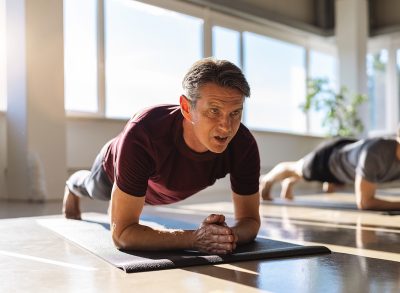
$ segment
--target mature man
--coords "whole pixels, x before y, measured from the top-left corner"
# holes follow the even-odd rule
[[[240,69],[228,61],[206,58],[195,63],[184,77],[183,82],[184,95],[180,96],[180,106],[170,105],[162,105],[146,109],[136,114],[127,124],[122,132],[103,147],[96,159],[90,171],[78,171],[67,180],[63,211],[67,218],[80,219],[79,197],[86,196],[96,199],[111,200],[110,207],[112,237],[116,246],[122,249],[149,250],[170,249],[194,249],[204,252],[222,254],[231,253],[238,245],[252,241],[256,236],[260,226],[258,185],[259,187],[260,162],[258,149],[255,139],[249,131],[241,122],[244,99],[250,96],[250,88]],[[156,205],[173,203],[182,200],[215,183],[216,179],[221,178],[230,173],[235,222],[231,228],[226,224],[224,215],[212,214],[205,218],[197,230],[159,230],[140,224],[139,220],[144,204]]]
[[[352,139],[336,139],[325,142],[319,146],[313,151],[298,161],[292,162],[283,162],[274,167],[270,172],[260,177],[260,191],[261,195],[264,200],[271,200],[270,192],[272,185],[276,182],[281,181],[282,186],[281,197],[288,199],[293,199],[293,184],[302,179],[309,181],[317,181],[324,182],[324,190],[328,192],[333,192],[336,186],[350,183],[354,185],[357,205],[359,209],[378,210],[400,210],[400,202],[394,202],[381,199],[375,197],[376,188],[379,183],[389,182],[400,179],[400,127],[396,139],[382,138],[371,138],[357,141]]]

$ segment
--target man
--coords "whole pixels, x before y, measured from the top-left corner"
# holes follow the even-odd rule
[[[180,97],[180,106],[166,105],[145,109],[134,116],[119,135],[105,145],[96,159],[90,171],[78,171],[68,179],[64,199],[63,211],[67,218],[80,219],[79,197],[86,196],[96,199],[110,200],[111,227],[112,237],[116,246],[122,249],[149,250],[172,249],[194,249],[204,252],[222,254],[231,253],[238,245],[252,241],[256,236],[260,227],[258,182],[260,173],[260,160],[256,141],[247,128],[240,123],[245,97],[250,96],[250,88],[240,69],[228,61],[207,58],[196,62],[189,70],[182,83],[185,94]],[[226,226],[224,215],[212,214],[205,218],[197,230],[158,230],[138,223],[144,204],[156,205],[177,202],[211,185],[219,178],[223,178],[230,173],[235,220],[235,224],[231,227]]]
[[[272,185],[276,182],[281,181],[282,186],[281,197],[287,199],[293,199],[293,184],[300,180],[324,182],[324,190],[328,192],[333,192],[336,186],[350,183],[354,185],[357,205],[359,209],[368,210],[400,210],[400,202],[394,202],[376,198],[375,193],[378,184],[400,179],[400,128],[399,128],[396,140],[383,138],[371,138],[357,141],[350,139],[336,139],[325,142],[303,158],[295,162],[283,162],[274,167],[270,172],[265,175],[260,177],[260,191],[261,195],[264,200],[271,200],[270,193]]]

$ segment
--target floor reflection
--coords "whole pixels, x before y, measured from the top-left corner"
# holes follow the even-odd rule
[[[334,253],[329,255],[273,260],[264,260],[257,262],[241,262],[234,265],[246,270],[246,271],[240,270],[236,271],[219,266],[187,268],[188,271],[210,276],[221,279],[228,280],[247,286],[269,291],[278,292],[398,292],[400,287],[397,281],[400,271],[400,264],[396,262],[386,261],[351,255]],[[257,274],[248,273],[247,271],[253,271],[257,272]]]
[[[287,217],[282,217],[282,219],[276,219],[264,218],[260,232],[261,236],[290,240],[313,242],[337,245],[355,248],[359,248],[378,251],[396,253],[400,253],[400,234],[398,230],[386,230],[378,228],[364,227],[360,222],[355,225],[340,225],[330,224],[324,225],[320,223],[299,221],[292,220]]]

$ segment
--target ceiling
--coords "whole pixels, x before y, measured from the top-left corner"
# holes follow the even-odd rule
[[[334,34],[335,20],[335,0],[237,0],[182,0],[184,1],[194,3],[198,5],[209,7],[215,10],[238,16],[246,14],[246,16],[253,16],[281,23],[304,30],[323,35],[329,36]],[[400,0],[368,0],[369,14],[370,35],[376,35],[389,32],[400,31]]]

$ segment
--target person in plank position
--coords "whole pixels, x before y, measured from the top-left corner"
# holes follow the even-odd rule
[[[260,227],[259,204],[260,198],[259,191],[260,161],[258,148],[255,140],[250,132],[241,122],[243,107],[245,98],[250,96],[250,89],[245,77],[240,69],[229,61],[206,58],[194,63],[185,76],[182,83],[184,92],[180,97],[180,105],[161,105],[145,109],[132,117],[119,135],[105,144],[95,160],[91,171],[82,170],[72,174],[66,183],[63,205],[63,213],[67,219],[82,219],[79,204],[80,197],[89,197],[102,200],[110,200],[111,232],[116,248],[142,250],[179,249],[195,249],[206,253],[228,254],[235,250],[236,246],[254,240]],[[197,230],[158,230],[138,223],[144,204],[155,205],[169,204],[182,200],[215,183],[216,179],[225,177],[229,172],[234,209],[235,225],[228,227],[223,214],[211,214],[204,219]]]
[[[281,182],[281,197],[289,200],[293,198],[293,186],[298,180],[303,179],[307,181],[316,181],[323,182],[324,191],[329,192],[333,192],[338,185],[349,184],[354,184],[357,206],[361,210],[400,210],[400,202],[389,201],[377,198],[375,196],[376,189],[379,183],[394,181],[400,179],[400,127],[399,127],[396,139],[384,138],[371,138],[360,140],[341,138],[331,140],[324,142],[314,150],[298,161],[292,162],[283,162],[278,164],[268,173],[260,177],[260,194],[264,200],[271,200],[270,191],[274,183]]]

